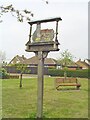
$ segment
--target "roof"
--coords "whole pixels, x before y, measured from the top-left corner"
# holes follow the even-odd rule
[[[85,62],[90,65],[90,59],[86,59]]]
[[[90,63],[90,59],[86,59],[89,63]]]
[[[17,55],[8,63],[11,64],[16,64],[18,62],[19,63],[23,63],[25,59],[26,61],[26,59],[23,54],[22,56]]]
[[[88,68],[90,66],[84,61],[78,60],[76,63],[77,65],[83,68]]]
[[[52,29],[42,29],[41,32],[52,32],[54,30]]]
[[[74,62],[73,62],[69,65],[67,65],[67,67],[71,67],[73,68],[76,67],[74,68],[80,67]]]
[[[32,57],[28,59],[27,58],[24,62],[24,64],[30,64],[35,65],[33,64],[38,64],[38,59],[35,55],[34,57]]]
[[[70,61],[72,62],[68,63],[67,67],[78,67],[78,66],[74,61]],[[57,65],[61,65],[64,66],[62,63],[63,60],[58,60],[57,63]]]
[[[45,60],[44,64],[55,65],[57,64],[56,60],[52,58],[45,58]]]
[[[33,65],[37,65],[38,63],[38,57],[34,56],[30,58],[25,60],[24,63],[25,64]],[[56,61],[54,59],[50,58],[45,58],[44,64],[49,65],[56,65]]]

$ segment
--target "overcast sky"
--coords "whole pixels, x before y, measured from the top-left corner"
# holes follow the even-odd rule
[[[60,57],[60,53],[65,50],[67,49],[73,54],[77,61],[79,58],[84,59],[88,58],[88,1],[86,0],[49,0],[49,4],[45,4],[44,0],[2,0],[1,2],[0,0],[0,5],[6,5],[13,4],[13,6],[17,9],[21,10],[23,9],[27,9],[33,12],[34,13],[34,17],[30,19],[33,20],[35,20],[40,19],[54,17],[61,17],[62,19],[63,20],[59,22],[59,32],[58,39],[60,43],[60,51],[50,52],[48,55],[48,57],[54,58],[56,59]],[[17,19],[13,17],[8,13],[2,17],[3,21],[4,22],[0,23],[0,50],[4,51],[6,54],[6,58],[8,61],[18,54],[19,55],[24,55],[28,58],[33,56],[35,54],[30,52],[30,53],[25,51],[25,44],[26,44],[28,40],[29,30],[29,24],[26,22],[22,22],[24,23],[17,22]],[[54,22],[53,24],[48,25],[46,26],[42,26],[44,27],[54,28],[55,26]]]

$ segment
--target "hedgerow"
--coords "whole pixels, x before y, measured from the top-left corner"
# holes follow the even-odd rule
[[[66,70],[67,76],[68,77],[76,77],[85,78],[89,78],[90,74],[89,76],[90,70],[90,69],[85,69],[83,70]],[[53,76],[58,76],[63,77],[64,75],[64,70],[58,69],[49,69],[48,71],[48,75]]]

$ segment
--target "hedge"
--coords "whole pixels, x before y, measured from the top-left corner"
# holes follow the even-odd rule
[[[4,68],[0,68],[0,79],[19,79],[19,75],[9,75],[5,69]]]
[[[90,69],[86,69],[82,70],[68,70],[66,71],[67,75],[67,77],[77,77],[86,78],[90,78],[90,74],[88,73],[90,73]],[[58,76],[63,77],[64,75],[64,70],[56,69],[49,69],[48,71],[48,75],[53,76]]]

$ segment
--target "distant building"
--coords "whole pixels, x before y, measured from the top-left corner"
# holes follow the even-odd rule
[[[88,60],[81,61],[83,60],[79,59],[76,63],[77,65],[83,69],[88,69],[90,66],[86,61]]]
[[[27,59],[23,54],[22,56],[16,55],[9,63],[6,67],[5,65],[7,71],[10,73],[17,73],[17,71],[15,67],[14,66],[10,66],[10,65],[19,63],[22,64],[26,64],[27,65],[27,69],[30,70],[31,75],[32,74],[36,74],[37,72],[38,61],[38,57],[34,56],[30,58]],[[67,65],[68,70],[84,69],[86,69],[90,68],[90,60],[89,59],[85,59],[83,62],[80,58],[77,62],[73,62],[69,65]],[[44,70],[45,72],[43,73],[47,74],[48,72],[48,68],[51,68],[62,69],[65,67],[63,66],[56,61],[55,59],[51,58],[45,58],[44,65]]]
[[[38,59],[35,55],[34,57],[32,57],[28,59],[27,58],[24,62],[25,65],[26,63],[29,67],[38,66]],[[56,67],[57,65],[57,63],[55,59],[49,58],[45,58],[44,65],[44,67]]]
[[[85,59],[85,61],[90,67],[90,59]]]
[[[27,64],[28,67],[38,66],[38,58],[35,56],[32,57],[28,59],[24,57],[24,55],[21,56],[17,55],[8,63],[11,64],[15,64],[19,63],[23,64]],[[44,65],[46,67],[56,67],[57,65],[57,63],[55,59],[51,58],[45,58]]]
[[[33,74],[37,74],[38,59],[36,56],[35,56],[28,59],[23,56],[25,55],[21,56],[17,55],[9,62],[9,64],[5,67],[8,73],[19,73],[19,71],[17,71],[15,66],[10,66],[11,64],[15,64],[19,63],[22,64],[26,64],[27,66],[27,70],[30,70],[30,73]],[[56,68],[57,64],[56,60],[55,60],[51,58],[45,58],[44,65],[44,74],[48,74],[48,68]]]
[[[83,68],[79,66],[73,61],[72,60],[71,64],[66,66],[68,68],[66,69],[71,70],[81,69]],[[57,63],[57,69],[63,69],[65,66],[60,64],[61,63]]]
[[[23,54],[22,56],[16,55],[9,63],[10,64],[14,64],[21,63],[25,62],[23,61],[26,60],[26,59]]]
[[[69,70],[73,70],[82,69],[82,67],[77,64],[73,61],[72,62],[70,65],[67,65],[68,69]]]

